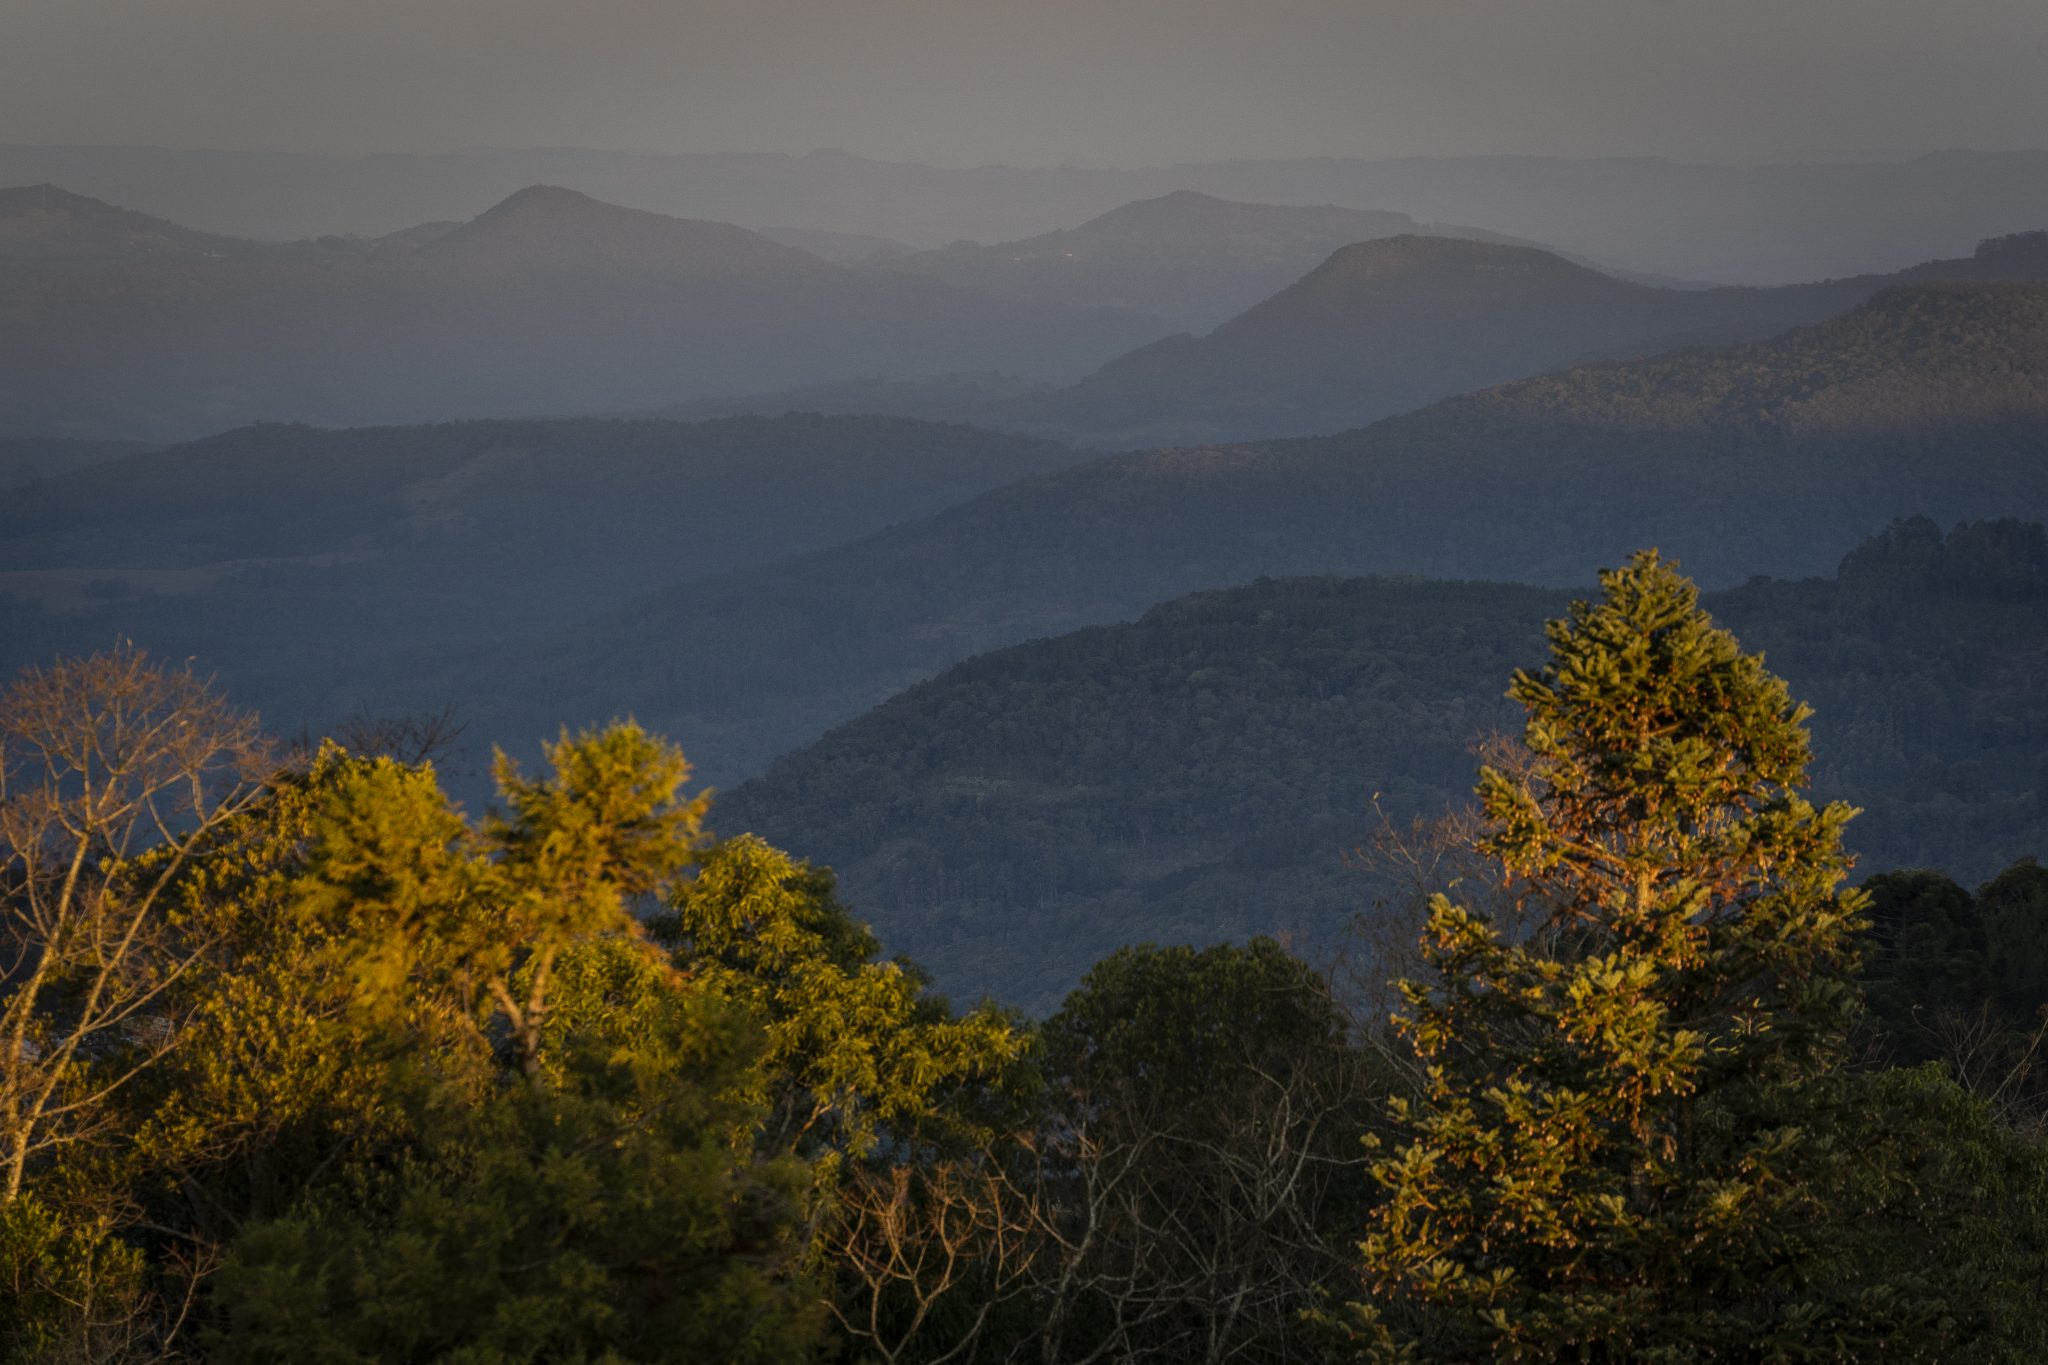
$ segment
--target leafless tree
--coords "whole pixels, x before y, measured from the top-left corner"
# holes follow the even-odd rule
[[[452,701],[438,710],[378,716],[362,713],[343,721],[336,729],[334,739],[353,753],[369,756],[387,756],[410,766],[453,755],[468,727]]]
[[[2048,1133],[2048,1103],[2044,1103],[2040,1078],[2044,1052],[2048,1052],[2048,1009],[2044,1009],[2033,1029],[2023,1033],[2016,1031],[1987,1004],[1972,1010],[1936,1009],[1924,1023],[1935,1044],[1937,1056],[1947,1063],[1958,1083],[1986,1104],[1996,1121],[2009,1128],[2037,1135]]]
[[[1358,1124],[1380,1090],[1369,1057],[1336,1038],[1303,1054],[1280,1055],[1247,1037],[1241,1056],[1212,1076],[1199,1104],[1163,1104],[1141,1076],[1105,1090],[1059,1096],[1052,1116],[1004,1167],[1013,1205],[1032,1223],[1041,1246],[1028,1263],[1037,1354],[1043,1365],[1089,1365],[1100,1361],[1223,1362],[1284,1360],[1302,1352],[1302,1314],[1343,1271],[1344,1238],[1330,1236],[1329,1211],[1365,1182]]]
[[[1029,1288],[1033,1260],[1041,1248],[1036,1219],[1012,1187],[981,1160],[966,1160],[855,1171],[838,1192],[824,1241],[846,1286],[831,1305],[842,1327],[888,1365],[911,1359],[935,1365],[975,1359],[984,1344],[984,1333],[996,1311]],[[943,1306],[960,1309],[943,1323],[944,1340],[932,1329]]]
[[[0,699],[0,1203],[17,1198],[32,1164],[58,1148],[100,1137],[113,1119],[109,1103],[120,1089],[178,1045],[181,1029],[175,990],[209,946],[209,928],[179,916],[172,888],[264,791],[268,759],[254,717],[235,710],[188,667],[161,667],[130,646],[24,674]]]

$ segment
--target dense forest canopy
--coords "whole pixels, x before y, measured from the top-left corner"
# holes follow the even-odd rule
[[[20,1361],[238,1360],[1241,1361],[1488,1359],[1595,1343],[1606,1358],[1771,1359],[1796,1341],[1810,1358],[2029,1361],[2048,1343],[2038,1292],[2048,1234],[2048,1094],[2033,1063],[2048,1025],[2048,874],[2022,861],[1973,893],[1933,873],[1844,882],[1846,805],[1807,800],[1808,710],[1703,610],[1692,584],[1647,551],[1580,603],[1516,589],[1525,623],[1562,608],[1541,643],[1519,635],[1511,692],[1527,723],[1486,760],[1471,821],[1441,830],[1438,895],[1382,905],[1384,953],[1333,978],[1268,938],[1204,948],[1135,944],[1107,953],[1042,1023],[991,1003],[960,1011],[847,910],[829,872],[726,825],[675,746],[629,723],[560,737],[534,772],[499,756],[490,809],[472,816],[451,802],[430,759],[378,742],[282,747],[196,675],[126,648],[27,672],[0,697],[0,1039],[0,1347]],[[1958,593],[1964,610],[2038,595],[2045,559],[2039,527],[1902,527],[1853,558],[1843,578],[1884,593]],[[1326,604],[1357,585],[1310,585]]]

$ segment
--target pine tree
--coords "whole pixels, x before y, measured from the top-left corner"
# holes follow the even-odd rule
[[[1359,1307],[1364,1337],[1383,1358],[1656,1361],[1879,1358],[1925,1336],[1908,1296],[1854,1281],[1840,1247],[1845,1154],[1830,1139],[1827,1112],[1857,999],[1851,976],[1863,898],[1843,886],[1845,805],[1816,808],[1800,795],[1809,760],[1806,707],[1698,607],[1696,587],[1652,550],[1601,576],[1603,595],[1548,626],[1552,662],[1540,673],[1518,672],[1508,693],[1527,710],[1525,768],[1481,770],[1477,794],[1489,828],[1475,849],[1500,878],[1495,910],[1432,899],[1422,950],[1431,980],[1401,983],[1408,1010],[1395,1021],[1424,1064],[1421,1093],[1394,1106],[1401,1138],[1373,1167],[1384,1196],[1361,1249],[1374,1304]]]

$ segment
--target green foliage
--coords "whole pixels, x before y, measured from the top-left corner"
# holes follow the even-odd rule
[[[0,1358],[12,1362],[116,1359],[137,1331],[137,1312],[148,1300],[148,1270],[141,1251],[115,1235],[104,1220],[68,1217],[28,1192],[0,1205]]]
[[[1271,939],[1258,938],[1241,947],[1130,946],[1114,952],[1095,965],[1042,1028],[1042,1065],[1051,1080],[1084,1097],[1124,1090],[1170,1112],[1228,1126],[1227,1102],[1220,1111],[1207,1108],[1229,1092],[1232,1080],[1271,1067],[1277,1084],[1295,1067],[1314,1067],[1348,1044],[1349,1023],[1320,975]]]
[[[2048,1117],[2048,958],[2043,955],[2041,924],[2048,915],[2048,877],[2032,858],[2019,861],[1972,894],[1939,873],[1918,871],[1883,874],[1866,882],[1874,922],[1862,969],[1869,1012],[1864,1029],[1874,1056],[1895,1063],[1937,1062],[2001,1124],[2038,1134]]]
[[[258,855],[189,892],[220,914],[236,893],[271,919],[254,932],[249,974],[228,973],[208,1011],[220,1019],[221,1055],[197,1060],[156,1123],[158,1162],[203,1151],[271,1088],[292,1088],[262,1148],[233,1147],[234,1164],[302,1182],[284,1208],[265,1200],[231,1227],[230,1257],[215,1283],[212,1354],[228,1359],[690,1360],[715,1348],[749,1360],[798,1359],[819,1339],[820,1309],[796,1269],[808,1246],[801,1200],[811,1176],[797,1159],[759,1161],[730,1140],[758,1119],[745,1092],[759,1064],[763,1037],[752,1014],[676,971],[641,934],[630,905],[677,881],[694,858],[705,801],[678,795],[689,769],[674,748],[627,724],[550,745],[551,773],[531,781],[501,761],[505,813],[473,825],[451,807],[430,769],[324,751],[301,787],[282,788]],[[297,1143],[276,1142],[310,1097],[319,1114]]]
[[[2030,1025],[2048,1024],[2048,871],[2031,857],[2011,867],[1980,889],[1976,898],[1988,946],[1992,996],[2010,1019]]]
[[[1978,1360],[2012,1365],[2039,1360],[2048,1352],[2048,1309],[2039,1291],[2048,1273],[2048,1145],[2038,1124],[2016,1129],[1936,1065],[1871,1071],[1853,1076],[1837,1139],[1850,1154],[1834,1194],[1839,1210],[1855,1223],[1854,1257],[1864,1278],[1921,1283],[1948,1317],[1941,1333],[1913,1333],[1879,1347],[1893,1357]]]
[[[730,1096],[759,1042],[748,1020],[700,991],[641,985],[631,1025],[570,1035],[574,1053],[552,1086],[511,1088],[478,1105],[427,1095],[418,1116],[420,1136],[396,1162],[363,1168],[345,1185],[310,1199],[290,1216],[247,1232],[215,1283],[221,1318],[208,1354],[219,1360],[420,1361],[796,1361],[812,1354],[822,1323],[815,1293],[788,1272],[802,1252],[804,1172],[798,1163],[736,1163],[726,1135],[741,1116]],[[579,982],[629,964],[614,944],[572,953]]]
[[[1888,1052],[1902,1061],[1925,1061],[1938,1054],[1937,1016],[1965,1013],[1983,1006],[1989,995],[1988,949],[1980,916],[1969,892],[1938,872],[1907,871],[1879,875],[1863,883],[1871,927],[1864,954],[1863,975],[1871,1025],[1882,1031]]]
[[[1839,838],[1852,811],[1839,804],[1816,809],[1799,794],[1809,759],[1804,707],[1698,607],[1695,587],[1650,552],[1602,576],[1603,596],[1549,626],[1552,661],[1541,674],[1517,673],[1510,693],[1527,710],[1525,770],[1482,769],[1478,791],[1490,832],[1479,842],[1526,919],[1433,899],[1423,945],[1429,980],[1402,984],[1409,1012],[1397,1022],[1428,1069],[1421,1095],[1393,1106],[1404,1135],[1373,1169],[1386,1194],[1362,1246],[1374,1292],[1427,1310],[1424,1336],[1457,1358],[1689,1360],[1776,1358],[1817,1336],[1833,1341],[1826,1358],[1863,1359],[1904,1330],[1932,1330],[1917,1301],[1887,1285],[1843,1284],[1845,1233],[1827,1197],[1839,1155],[1827,1125],[1842,1040],[1857,1006],[1849,975],[1862,897],[1837,889],[1848,865]]]
[[[1241,946],[1122,948],[1095,966],[1043,1028],[1044,1111],[1030,1146],[1055,1235],[1029,1315],[1057,1359],[1288,1361],[1309,1359],[1317,1341],[1307,1315],[1348,1280],[1344,1245],[1368,1204],[1355,1135],[1373,1121],[1392,1079],[1354,1039],[1350,1019],[1321,975],[1267,938]]]
[[[718,995],[752,1011],[766,1030],[766,1049],[741,1093],[768,1108],[759,1140],[768,1151],[838,1151],[865,1157],[884,1137],[899,1141],[939,1136],[974,1116],[968,1096],[1001,1084],[1027,1040],[1008,1015],[989,1004],[957,1018],[943,1000],[927,995],[924,976],[905,963],[872,961],[876,940],[835,901],[831,874],[799,862],[754,837],[742,835],[707,852],[694,879],[677,891],[671,915],[654,928],[673,948],[678,968]]]

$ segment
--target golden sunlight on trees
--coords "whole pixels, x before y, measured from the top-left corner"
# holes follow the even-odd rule
[[[1476,848],[1513,897],[1511,913],[1476,912],[1440,894],[1431,903],[1424,944],[1426,976],[1406,984],[1400,1028],[1427,1069],[1420,1093],[1393,1106],[1401,1134],[1372,1169],[1385,1194],[1362,1244],[1374,1304],[1361,1308],[1361,1333],[1381,1356],[1459,1359],[1755,1359],[1817,1333],[1870,1346],[1904,1333],[1933,1344],[1939,1315],[1889,1286],[1858,1283],[1837,1188],[1844,1159],[1825,1126],[1840,1097],[1845,1039],[1858,1005],[1851,975],[1864,898],[1843,888],[1845,806],[1813,807],[1800,793],[1809,759],[1804,707],[1698,607],[1695,587],[1652,552],[1602,576],[1603,595],[1549,626],[1552,661],[1541,673],[1517,673],[1510,693],[1526,710],[1527,770],[1482,769],[1477,794],[1488,825]]]
[[[1550,627],[1550,665],[1513,678],[1524,734],[1485,747],[1476,808],[1383,842],[1432,887],[1419,948],[1397,911],[1364,946],[1408,974],[1391,1028],[1368,981],[1334,980],[1273,941],[1113,950],[1041,1021],[989,1001],[958,1010],[843,905],[833,874],[743,832],[716,839],[680,749],[628,722],[556,739],[533,775],[499,757],[494,806],[467,814],[422,755],[307,744],[287,761],[200,679],[127,649],[29,674],[0,697],[0,1159],[0,1359],[116,1365],[140,1361],[799,1362],[1290,1365],[1318,1361],[2038,1361],[2048,1349],[2048,1092],[2037,1067],[2048,986],[2048,873],[2025,860],[1972,893],[1931,872],[1897,872],[1847,890],[1843,807],[1808,802],[1806,710],[1700,608],[1691,582],[1645,553]]]

